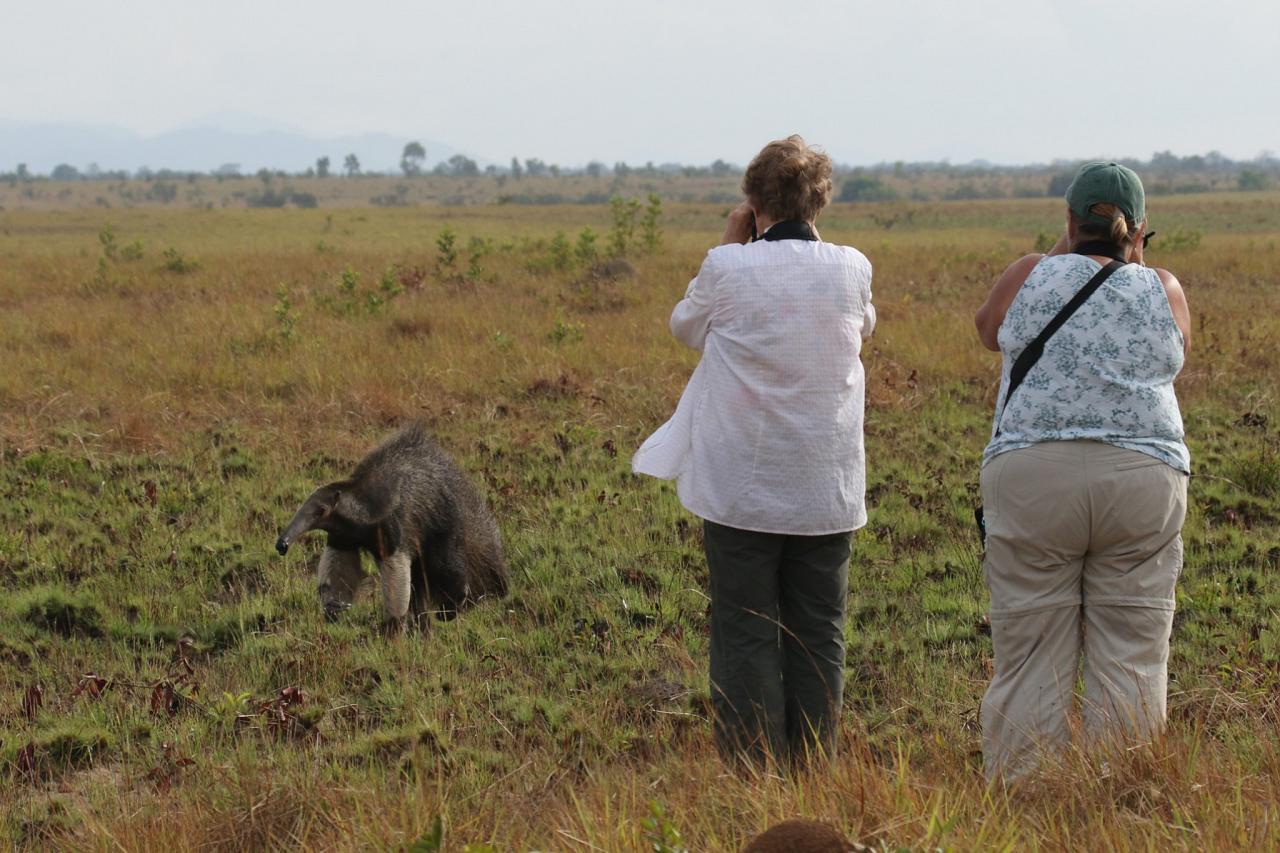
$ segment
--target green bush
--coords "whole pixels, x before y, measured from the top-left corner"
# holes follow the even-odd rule
[[[92,764],[113,748],[115,742],[109,732],[97,726],[65,722],[53,729],[39,734],[27,741],[15,738],[5,745],[3,763],[11,767],[19,767],[18,755],[21,750],[30,748],[30,759],[36,772],[45,775],[86,767]]]
[[[1263,173],[1250,170],[1243,170],[1238,177],[1237,187],[1239,191],[1262,191],[1267,189],[1269,184],[1268,177]]]
[[[440,269],[452,270],[456,265],[458,254],[457,240],[459,235],[450,225],[446,225],[439,234],[436,241],[437,251],[437,264]]]
[[[294,310],[286,286],[282,285],[277,290],[276,295],[277,299],[273,307],[273,314],[276,324],[274,334],[278,343],[285,346],[291,345],[297,338],[296,326],[299,314]]]
[[[102,616],[97,606],[58,587],[41,587],[20,594],[15,603],[15,611],[20,618],[41,630],[56,633],[65,637],[76,635],[102,637]]]
[[[894,200],[898,198],[898,193],[892,188],[887,186],[877,177],[862,175],[857,175],[846,180],[842,186],[838,201],[845,202],[884,201]]]
[[[1242,455],[1235,465],[1233,479],[1251,494],[1258,497],[1273,497],[1280,496],[1280,452],[1272,447],[1264,447],[1259,450]]]
[[[654,193],[649,193],[647,197],[647,203],[641,223],[642,242],[647,252],[655,252],[661,244],[662,232],[660,225],[660,220],[662,213],[662,205],[661,198]]]
[[[1176,229],[1166,234],[1162,234],[1155,238],[1159,241],[1153,244],[1161,250],[1172,251],[1178,251],[1195,249],[1199,246],[1203,235],[1199,230],[1183,229]]]
[[[577,242],[574,248],[574,257],[578,264],[588,266],[596,261],[598,254],[596,246],[597,234],[589,227],[584,227],[578,236]]]
[[[185,258],[176,248],[170,247],[162,253],[164,260],[164,270],[179,274],[185,274],[198,270],[201,266],[198,260]]]
[[[609,250],[611,255],[615,257],[625,256],[633,238],[636,225],[636,220],[641,204],[639,199],[625,199],[615,194],[610,200],[610,210],[612,221],[609,240]]]

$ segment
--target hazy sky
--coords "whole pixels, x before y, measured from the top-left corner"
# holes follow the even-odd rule
[[[1146,157],[1158,149],[1187,155],[1216,149],[1239,159],[1280,148],[1280,4],[1273,0],[1079,0],[826,2],[662,0],[616,4],[605,0],[464,0],[457,2],[374,0],[124,0],[114,3],[61,0],[4,0],[0,5],[0,118],[109,124],[147,133],[172,130],[213,114],[242,113],[319,136],[379,131],[443,141],[477,157],[504,162],[514,155],[573,165],[591,160],[710,162],[718,156],[742,164],[768,139],[798,131],[845,163],[937,159],[1022,162],[1101,155]]]

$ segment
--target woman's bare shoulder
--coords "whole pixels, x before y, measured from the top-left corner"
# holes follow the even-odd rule
[[[1031,253],[1021,257],[1009,265],[1000,279],[1016,280],[1020,285],[1034,268],[1050,256],[1040,253]]]
[[[1163,268],[1154,267],[1152,268],[1166,288],[1174,288],[1181,289],[1181,284],[1177,277],[1170,271]]]
[[[998,351],[998,331],[1010,306],[1031,272],[1047,256],[1037,253],[1033,253],[1024,256],[1010,264],[999,277],[984,303],[978,310],[975,316],[975,323],[980,340],[985,347],[994,351]]]
[[[1189,306],[1181,284],[1174,274],[1164,268],[1153,268],[1163,286],[1173,317],[1183,336],[1184,351],[1189,351],[1191,334],[1191,318]]]

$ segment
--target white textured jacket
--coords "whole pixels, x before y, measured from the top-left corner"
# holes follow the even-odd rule
[[[753,531],[801,535],[819,535],[856,529],[866,524],[863,425],[865,386],[860,354],[862,339],[870,335],[876,319],[871,300],[871,264],[854,248],[815,241],[787,239],[713,248],[671,316],[671,331],[680,341],[704,353],[671,419],[646,440],[632,459],[633,471],[676,481],[679,497],[688,511],[716,523]]]

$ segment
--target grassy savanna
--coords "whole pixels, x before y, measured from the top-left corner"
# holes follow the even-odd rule
[[[1181,276],[1195,317],[1193,353],[1178,385],[1195,465],[1173,650],[1169,733],[1156,744],[1108,759],[1081,751],[1015,795],[985,788],[981,775],[976,714],[990,659],[980,555],[970,519],[999,368],[973,335],[972,312],[1004,265],[1061,227],[1062,202],[1048,200],[832,207],[819,222],[825,239],[858,245],[873,259],[880,327],[867,348],[869,526],[855,537],[850,573],[848,677],[841,751],[829,773],[734,776],[716,759],[706,715],[706,603],[699,528],[666,484],[630,475],[628,455],[672,410],[697,357],[669,338],[665,319],[722,226],[724,206],[666,206],[660,247],[629,246],[634,275],[597,275],[578,236],[590,227],[600,259],[608,257],[610,216],[606,206],[273,210],[40,210],[0,212],[0,814],[5,842],[89,848],[397,847],[428,836],[440,816],[447,849],[730,850],[773,821],[800,814],[830,819],[861,843],[878,848],[1267,849],[1280,845],[1280,749],[1275,738],[1280,652],[1280,355],[1280,196],[1236,194],[1153,199],[1151,260]],[[314,485],[342,476],[380,437],[420,417],[485,492],[501,524],[512,570],[512,594],[419,634],[384,640],[374,597],[334,624],[324,623],[309,574],[318,536],[279,558],[271,548],[279,528]]]

